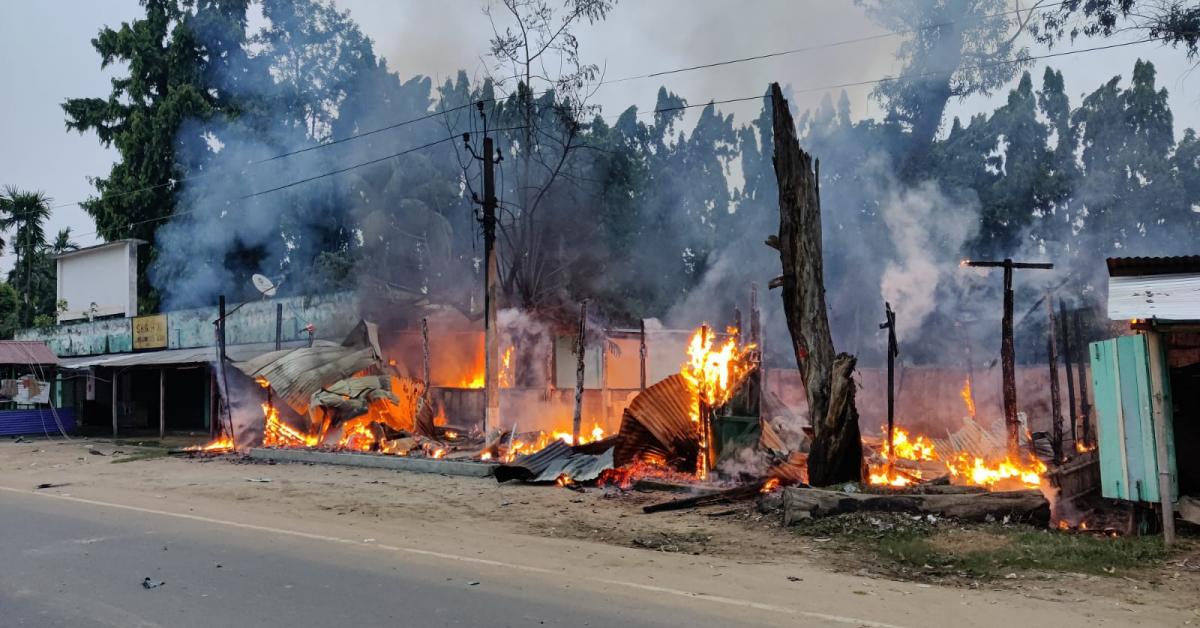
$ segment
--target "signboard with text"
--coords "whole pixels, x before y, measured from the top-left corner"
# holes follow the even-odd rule
[[[164,313],[155,315],[133,317],[133,335],[133,350],[150,349],[159,349],[168,347],[167,324],[167,317]]]

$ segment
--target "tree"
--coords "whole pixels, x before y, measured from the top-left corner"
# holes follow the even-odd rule
[[[35,271],[40,266],[39,257],[44,254],[45,244],[44,222],[50,215],[50,199],[42,192],[21,191],[13,186],[6,186],[0,198],[0,229],[15,229],[12,245],[17,257],[8,282],[18,284],[21,291],[16,318],[18,324],[26,326],[31,324],[35,315],[36,300],[34,296],[36,290]]]
[[[586,83],[598,77],[599,67],[581,62],[579,43],[572,30],[580,23],[604,20],[616,0],[567,0],[561,11],[556,11],[547,0],[503,0],[484,9],[494,28],[490,51],[498,71],[505,74],[493,81],[500,91],[515,82],[515,88],[508,99],[497,103],[491,120],[522,128],[509,135],[499,148],[516,159],[516,190],[502,211],[498,226],[504,246],[498,247],[501,286],[510,301],[530,309],[561,295],[563,271],[575,260],[555,253],[563,248],[548,228],[548,221],[560,217],[545,217],[545,207],[559,191],[555,189],[568,169],[570,158],[581,148],[582,119],[593,109],[587,105]],[[496,19],[510,22],[501,29]],[[535,91],[542,86],[546,88],[542,94]]]
[[[953,98],[962,99],[975,94],[988,95],[1005,84],[1027,63],[1027,48],[1017,45],[1018,38],[1033,17],[1033,8],[1026,13],[1006,11],[1009,7],[1007,0],[920,0],[914,3],[894,3],[877,0],[857,0],[874,22],[889,30],[908,34],[895,55],[904,67],[897,79],[883,82],[874,89],[874,96],[887,108],[889,120],[898,122],[910,131],[910,146],[900,171],[909,178],[927,168],[926,157],[940,128],[946,104]]]
[[[71,98],[62,105],[68,130],[95,131],[102,145],[116,148],[120,156],[107,177],[92,180],[99,194],[81,205],[96,222],[98,234],[108,241],[135,237],[152,242],[161,221],[175,213],[179,180],[188,174],[175,155],[182,140],[178,134],[187,120],[207,118],[226,106],[228,84],[217,85],[207,82],[216,66],[230,60],[228,51],[240,49],[239,28],[244,28],[247,0],[142,0],[146,15],[117,29],[105,27],[91,43],[100,55],[102,68],[118,62],[129,66],[127,75],[113,80],[113,89],[107,98]],[[144,308],[154,308],[158,295],[149,287],[145,270],[155,255],[152,248],[149,255],[138,256]],[[223,45],[209,50],[196,33],[202,32]],[[225,32],[227,37],[213,37],[217,31]]]
[[[1037,32],[1038,40],[1051,46],[1067,37],[1072,41],[1080,36],[1093,37],[1108,37],[1120,31],[1142,31],[1150,38],[1161,40],[1173,46],[1183,46],[1189,59],[1200,57],[1200,6],[1187,0],[1069,0],[1059,3],[1055,10],[1044,13],[1041,25]]]

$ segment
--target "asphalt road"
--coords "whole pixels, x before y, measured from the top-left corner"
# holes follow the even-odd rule
[[[561,575],[513,572],[497,566],[373,548],[370,543],[272,533],[269,529],[236,527],[41,496],[0,492],[0,625],[8,627],[277,626],[292,628],[304,626],[692,626],[763,625],[754,612],[736,611],[647,591],[598,591],[584,583],[564,582]],[[144,578],[166,583],[152,590],[142,587]]]

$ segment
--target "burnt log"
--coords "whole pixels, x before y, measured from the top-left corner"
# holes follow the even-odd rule
[[[990,519],[1025,521],[1043,525],[1049,523],[1050,513],[1048,501],[1038,490],[963,494],[879,494],[847,493],[809,488],[785,488],[783,498],[783,525],[791,525],[804,519],[857,512],[897,512],[933,515],[980,522]]]
[[[856,360],[851,354],[836,354],[830,332],[824,295],[821,216],[819,186],[819,163],[800,148],[789,106],[778,85],[773,83],[771,87],[774,141],[774,164],[779,190],[780,228],[776,238],[767,237],[770,244],[778,244],[783,274],[780,282],[785,313],[797,363],[805,387],[814,439],[808,461],[810,484],[821,486],[862,479],[864,467],[852,376]]]

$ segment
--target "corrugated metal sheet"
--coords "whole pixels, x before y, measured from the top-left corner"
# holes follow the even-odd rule
[[[136,366],[156,366],[215,363],[217,359],[217,347],[205,347],[133,353],[110,354],[78,358],[67,358],[60,361],[62,368],[81,369],[95,366],[100,367],[122,368]],[[226,352],[229,359],[236,362],[248,361],[273,352],[274,343],[258,343],[252,344],[228,346]],[[307,346],[307,340],[289,343],[294,348]],[[277,353],[283,354],[293,349],[286,349]],[[324,343],[335,347],[334,343]]]
[[[267,380],[274,392],[299,414],[307,414],[311,397],[323,387],[350,377],[376,363],[377,357],[371,347],[357,349],[345,347],[323,347],[314,346],[284,352],[260,367],[261,359],[233,365],[251,378],[261,377]],[[272,357],[282,352],[272,352]]]
[[[52,410],[44,407],[40,408],[9,410],[0,410],[0,435],[28,435],[59,434],[59,428],[55,420],[55,412],[65,431],[70,434],[76,431],[76,414],[74,408],[56,408]]]
[[[613,468],[614,464],[613,451],[611,447],[599,454],[580,453],[561,440],[556,440],[538,452],[521,457],[511,464],[499,465],[493,472],[498,482],[517,480],[536,483],[557,481],[561,476],[576,482],[587,482],[597,479],[604,470]]]
[[[43,341],[4,340],[0,342],[0,364],[10,364],[19,365],[23,364],[40,365],[56,365],[60,362],[58,358]]]
[[[1089,347],[1096,407],[1102,495],[1106,498],[1153,502],[1160,501],[1154,421],[1159,420],[1168,426],[1172,425],[1169,379],[1164,372],[1155,376],[1150,370],[1166,362],[1162,358],[1152,359],[1150,345],[1146,335],[1135,335],[1091,343]],[[1166,445],[1172,489],[1177,495],[1178,485],[1172,429],[1166,429]],[[1153,390],[1152,381],[1161,381],[1161,390]],[[1161,396],[1162,403],[1155,403],[1155,396]]]
[[[671,464],[684,468],[694,467],[698,446],[698,437],[690,416],[696,399],[681,375],[675,374],[646,389],[635,397],[624,413],[619,433],[620,438],[615,453],[616,464],[623,466],[646,454],[658,455]]]
[[[1111,320],[1154,319],[1169,321],[1189,321],[1200,320],[1200,272],[1188,274],[1169,274],[1133,276],[1113,276],[1109,278],[1108,315]]]
[[[1107,258],[1106,263],[1111,277],[1124,276],[1140,276],[1151,275],[1200,273],[1200,255],[1192,255],[1190,256],[1156,257],[1135,257]]]

